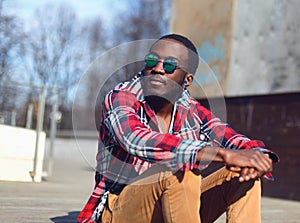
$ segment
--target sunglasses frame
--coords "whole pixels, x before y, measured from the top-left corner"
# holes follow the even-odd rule
[[[145,65],[150,68],[152,68],[156,66],[159,62],[162,62],[163,64],[163,68],[165,72],[170,74],[174,72],[176,69],[180,69],[182,67],[179,67],[177,61],[172,58],[167,58],[164,60],[159,58],[159,56],[154,53],[150,53],[146,55],[144,59]],[[171,66],[169,65],[174,66],[170,69],[168,69],[167,66]],[[149,62],[154,62],[153,64],[149,64]],[[148,58],[151,56],[152,56],[152,58]],[[147,62],[148,60],[148,64]]]

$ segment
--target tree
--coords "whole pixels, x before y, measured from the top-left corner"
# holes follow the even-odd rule
[[[115,20],[114,31],[115,43],[117,44],[139,40],[148,39],[156,39],[168,31],[168,25],[170,9],[171,0],[142,0],[140,1],[128,1],[128,7],[123,11],[116,16],[120,18]],[[121,80],[124,80],[129,78],[136,74],[141,68],[141,63],[137,63],[135,64],[129,64],[123,67],[116,76],[122,77]],[[139,53],[140,49],[131,48],[129,52],[123,54],[123,56],[130,54],[134,54]]]
[[[127,7],[122,11],[115,15],[115,17],[111,32],[112,34],[110,38],[115,46],[125,43],[137,40],[150,39],[157,38],[168,30],[168,25],[169,7],[170,1],[144,0],[139,1],[127,1]],[[81,127],[93,128],[99,126],[101,110],[101,103],[105,94],[119,82],[127,80],[136,74],[144,65],[143,61],[138,61],[128,64],[128,56],[137,55],[145,55],[144,49],[137,47],[134,44],[127,48],[125,47],[119,49],[118,55],[113,55],[104,57],[108,59],[105,62],[101,61],[97,64],[92,65],[94,69],[89,69],[86,98],[82,97],[82,101],[86,100],[86,110],[92,109],[95,113],[95,123],[88,122],[87,119],[80,118],[86,121],[86,125],[83,124],[77,125]],[[104,51],[108,43],[107,35],[100,38],[92,38],[91,46],[92,51],[100,48],[99,45],[103,47]],[[92,36],[97,37],[99,33],[106,33],[101,23],[99,23],[93,28],[94,32]],[[103,73],[110,75],[106,81],[107,77],[103,77]],[[105,40],[106,37],[106,42],[98,42],[93,40]],[[123,64],[123,67],[116,67],[115,64]],[[98,89],[100,83],[102,83],[102,89]],[[91,112],[86,112],[86,114],[91,114]],[[98,26],[98,30],[94,28]]]
[[[13,87],[8,86],[7,83],[15,78],[13,71],[18,61],[20,61],[21,52],[25,38],[24,33],[20,25],[20,23],[14,15],[9,15],[7,12],[7,7],[4,0],[0,0],[0,111],[12,110],[15,107],[14,102],[17,95]]]
[[[78,81],[83,68],[82,59],[83,54],[78,44],[79,31],[75,12],[70,6],[64,5],[45,5],[37,10],[35,14],[36,18],[36,23],[29,34],[30,38],[30,41],[28,45],[28,53],[29,57],[28,66],[34,77],[36,77],[35,81],[42,85],[52,87],[56,87],[61,89],[61,95],[63,103],[70,103],[70,91]]]
[[[128,1],[128,7],[121,12],[117,15],[118,19],[115,20],[115,24],[114,35],[116,43],[119,43],[137,40],[146,39],[157,38],[164,33],[168,31],[168,25],[170,9],[171,0],[141,0],[139,1]]]
[[[78,88],[77,88],[75,101],[73,105],[73,112],[75,112],[75,122],[77,122],[72,124],[75,129],[88,130],[94,129],[94,124],[86,120],[92,117],[86,117],[90,110],[94,108],[94,103],[93,99],[98,92],[98,83],[102,81],[100,74],[98,73],[102,71],[98,69],[89,69],[90,66],[97,58],[99,56],[109,48],[108,39],[109,41],[109,36],[104,28],[102,19],[100,17],[96,17],[87,21],[83,24],[81,33],[80,37],[81,41],[81,49],[84,53],[84,57],[82,59],[85,65],[82,74],[84,85],[80,84]]]

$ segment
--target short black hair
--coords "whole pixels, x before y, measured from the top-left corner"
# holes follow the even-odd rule
[[[168,34],[163,36],[159,38],[159,40],[166,39],[172,39],[177,41],[181,43],[186,47],[189,49],[188,55],[189,57],[189,63],[188,68],[190,73],[195,74],[199,64],[199,56],[196,48],[192,41],[190,40],[186,37],[179,34],[174,34],[174,33],[172,34]]]

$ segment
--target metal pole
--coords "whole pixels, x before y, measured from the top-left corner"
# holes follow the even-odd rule
[[[44,114],[45,106],[46,91],[46,87],[43,87],[42,93],[40,94],[39,99],[38,110],[38,114],[36,130],[36,138],[35,149],[34,158],[33,169],[34,170],[30,171],[30,176],[31,176],[33,181],[35,181],[34,177],[35,178],[37,166],[38,150],[40,137],[40,133],[43,129]]]
[[[52,110],[50,118],[51,118],[50,129],[50,140],[49,155],[48,160],[47,175],[50,176],[52,175],[53,165],[53,159],[54,143],[56,135],[57,124],[58,102],[58,94],[59,93],[55,92],[53,98]]]
[[[15,110],[13,110],[11,114],[11,126],[16,126],[16,116],[17,114]]]
[[[32,125],[32,121],[33,109],[33,104],[29,104],[27,111],[26,127],[28,129],[30,129]]]

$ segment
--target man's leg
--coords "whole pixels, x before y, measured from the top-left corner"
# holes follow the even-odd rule
[[[201,176],[191,171],[184,172],[179,171],[174,174],[170,170],[163,169],[159,166],[151,167],[144,176],[133,183],[125,187],[124,189],[118,197],[112,210],[112,222],[115,223],[164,223],[177,223],[187,222],[200,223],[200,217],[199,213],[200,203],[200,194]]]
[[[175,177],[168,178],[166,181],[166,189],[163,194],[162,199],[162,205],[164,217],[164,223],[184,223],[182,222],[191,223],[200,223],[200,216],[199,212],[200,206],[200,199],[201,193],[200,189],[201,185],[201,175],[192,171],[182,172],[180,171],[175,174]]]
[[[225,168],[222,168],[203,179],[201,188],[202,192],[201,197],[201,207],[200,212],[202,223],[207,223],[214,222],[222,213],[227,212],[227,223],[239,223],[241,222],[246,223],[260,223],[260,209],[261,189],[260,180],[253,180],[241,183],[238,180],[238,174],[230,171]]]

